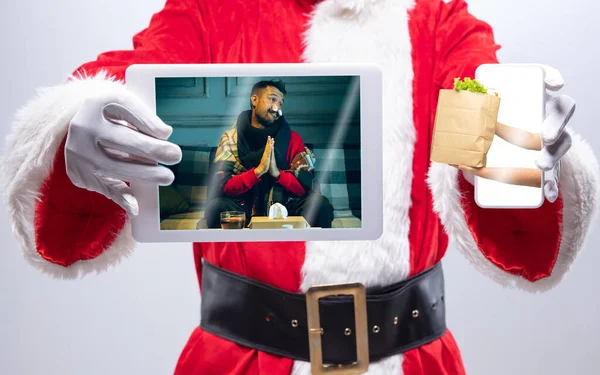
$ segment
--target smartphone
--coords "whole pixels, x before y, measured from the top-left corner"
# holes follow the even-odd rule
[[[475,79],[487,88],[497,93],[500,98],[498,122],[533,133],[539,134],[545,117],[545,73],[542,66],[535,64],[486,64],[481,66],[476,70]],[[540,174],[540,187],[534,187],[508,184],[478,177],[474,178],[475,192],[475,198],[477,205],[483,208],[539,208],[544,201],[542,172]],[[508,142],[495,135],[487,155],[487,167],[522,168],[530,168],[538,171],[535,162],[541,151],[524,149]]]

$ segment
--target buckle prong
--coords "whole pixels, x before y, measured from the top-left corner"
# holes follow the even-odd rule
[[[337,375],[356,375],[363,374],[368,370],[369,362],[368,331],[367,321],[366,292],[364,285],[359,283],[351,283],[347,284],[338,284],[320,285],[311,287],[306,294],[308,331],[309,335],[309,349],[312,375],[334,374]],[[342,365],[342,364],[327,366],[323,366],[322,344],[321,337],[323,334],[323,329],[320,324],[319,303],[319,299],[324,297],[337,295],[350,295],[354,297],[355,330],[356,344],[356,355],[357,361],[351,364]]]

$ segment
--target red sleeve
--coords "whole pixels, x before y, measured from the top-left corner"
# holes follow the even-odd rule
[[[223,188],[223,191],[226,196],[237,196],[244,193],[253,187],[260,180],[255,176],[254,168],[229,179]],[[306,191],[297,180],[293,173],[286,171],[280,170],[280,177],[277,183],[281,184],[286,190],[298,196],[304,195]],[[287,157],[288,161],[291,161],[293,157],[299,153],[304,151],[304,144],[298,133],[292,131],[291,134]]]
[[[298,181],[293,173],[286,171],[280,170],[280,177],[277,182],[286,190],[298,196],[305,195],[306,191]]]
[[[280,177],[277,182],[286,190],[298,196],[304,195],[307,192],[297,179],[293,173],[286,171],[280,170]],[[287,159],[290,163],[296,155],[304,151],[305,146],[301,137],[297,132],[293,131],[291,132],[290,143],[288,148],[288,152]]]
[[[148,27],[133,37],[133,49],[101,53],[95,61],[87,62],[76,69],[73,79],[56,89],[56,98],[51,99],[61,103],[44,109],[46,98],[32,103],[28,109],[33,115],[23,123],[28,124],[15,133],[15,138],[21,139],[19,147],[26,147],[27,142],[38,145],[44,142],[48,155],[42,155],[53,167],[36,173],[44,179],[39,188],[40,197],[35,203],[35,240],[28,242],[33,244],[28,250],[36,265],[45,264],[40,258],[50,263],[48,270],[55,274],[61,274],[62,270],[59,266],[66,267],[77,263],[76,267],[69,267],[70,274],[75,275],[74,269],[95,268],[93,260],[98,260],[97,269],[103,269],[130,251],[135,243],[128,232],[128,218],[124,210],[103,195],[73,186],[66,173],[64,154],[64,142],[69,120],[76,112],[81,104],[80,98],[93,94],[99,94],[104,90],[112,92],[123,90],[122,84],[127,66],[140,63],[200,63],[209,61],[206,26],[201,16],[206,13],[201,2],[193,0],[168,0],[161,11],[153,15]],[[55,131],[54,137],[58,137],[57,144],[50,144],[55,138],[46,136],[46,140],[30,140],[29,134],[42,134],[49,131]],[[103,77],[102,70],[118,82],[110,82]],[[25,128],[39,126],[39,130],[28,129],[26,134]]]
[[[467,3],[463,0],[455,0],[448,3],[442,3],[440,11],[439,20],[435,43],[437,59],[437,67],[434,79],[439,88],[448,89],[454,87],[454,78],[461,78],[468,77],[474,79],[476,68],[483,64],[498,64],[496,53],[500,47],[495,41],[493,30],[490,25],[476,18],[468,12]]]
[[[474,200],[474,187],[459,174],[457,184],[460,197],[448,191],[441,194],[444,198],[459,199],[460,205],[455,207],[455,211],[462,211],[465,223],[464,229],[470,234],[454,232],[458,237],[464,239],[458,241],[460,247],[481,253],[476,255],[468,254],[469,259],[484,257],[489,262],[504,272],[532,281],[549,276],[557,259],[560,241],[560,231],[562,204],[561,198],[553,204],[546,201],[539,209],[481,209]],[[439,58],[435,75],[436,88],[452,88],[455,77],[467,77],[474,78],[477,67],[483,64],[498,63],[496,52],[500,47],[495,43],[492,29],[488,24],[477,19],[468,12],[466,1],[456,0],[441,5],[436,41],[436,51]],[[454,229],[459,227],[451,222],[445,222],[447,226]],[[474,246],[466,246],[467,242]]]
[[[206,24],[201,15],[207,12],[204,5],[204,1],[190,0],[167,0],[166,4],[161,11],[153,15],[147,28],[133,36],[133,50],[108,51],[99,55],[95,61],[88,62],[79,67],[75,72],[87,75],[93,74],[101,70],[106,71],[112,76],[120,80],[124,80],[125,72],[128,67],[133,64],[174,63],[204,63],[209,61],[209,50]]]
[[[238,196],[246,192],[251,189],[254,185],[260,181],[257,177],[255,173],[255,168],[254,168],[235,176],[231,177],[223,187],[223,192],[225,196],[232,197]]]

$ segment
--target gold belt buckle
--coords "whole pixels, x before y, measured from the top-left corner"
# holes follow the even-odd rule
[[[312,287],[306,292],[307,312],[307,317],[309,340],[309,349],[312,375],[332,374],[341,375],[356,375],[365,373],[369,365],[369,355],[366,298],[365,286],[357,282],[347,284],[339,284],[321,285]],[[320,325],[319,303],[319,299],[324,297],[336,295],[352,295],[354,298],[355,325],[354,329],[356,340],[356,354],[357,362],[351,364],[345,365],[340,364],[336,365],[324,366],[323,364],[321,335],[326,334]]]

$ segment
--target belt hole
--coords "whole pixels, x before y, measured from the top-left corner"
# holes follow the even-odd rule
[[[373,332],[375,333],[379,333],[380,331],[380,327],[378,326],[374,326],[373,328]]]
[[[397,325],[398,323],[398,317],[396,317],[398,316],[394,317],[394,325]]]
[[[417,310],[413,310],[412,312],[412,316],[413,318],[417,318],[419,315],[419,311]]]
[[[350,335],[352,331],[351,330],[350,328],[346,328],[344,332],[345,335],[348,336]]]
[[[291,321],[292,328],[293,327],[295,328],[298,327],[298,321],[294,319],[294,320]]]

